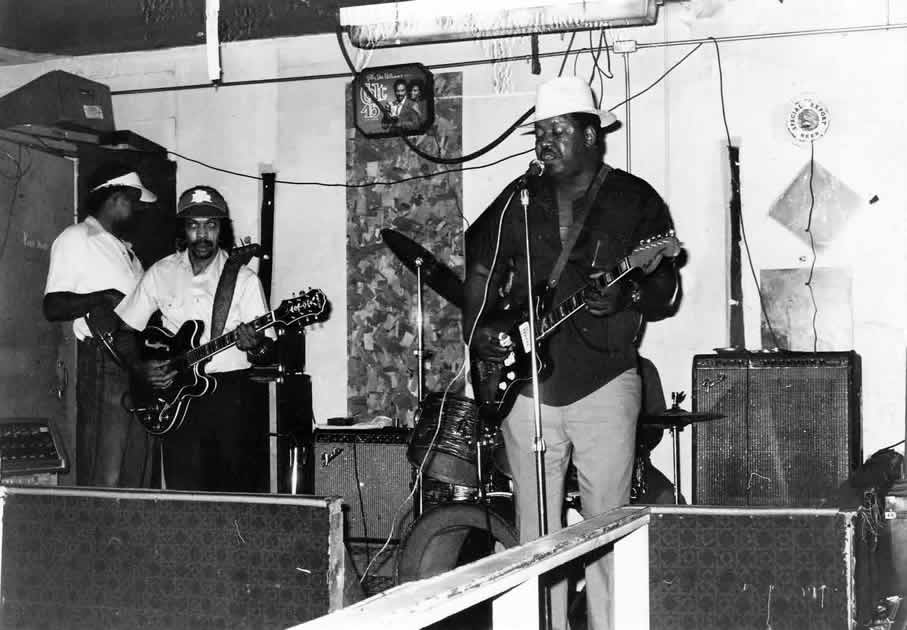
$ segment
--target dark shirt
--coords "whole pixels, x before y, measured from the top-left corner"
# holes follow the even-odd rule
[[[655,190],[644,180],[615,168],[608,174],[590,210],[583,229],[558,281],[551,304],[556,305],[584,287],[593,267],[609,271],[641,241],[668,232],[673,226],[667,207]],[[582,309],[565,322],[548,339],[545,352],[553,365],[553,371],[540,387],[544,404],[556,406],[568,405],[595,391],[623,372],[637,366],[637,354],[634,342],[641,322],[641,315],[636,311],[624,310],[606,317],[597,317]],[[500,245],[491,281],[488,311],[494,308],[493,296],[500,303],[497,288],[505,284],[509,268],[513,270],[512,287],[509,299],[516,304],[524,304],[527,294],[524,219],[516,182],[510,184],[466,233],[467,267],[479,264],[491,270],[500,229]],[[544,287],[562,249],[557,204],[545,178],[539,178],[531,191],[529,213],[534,287]],[[574,215],[580,212],[582,200],[575,204]]]

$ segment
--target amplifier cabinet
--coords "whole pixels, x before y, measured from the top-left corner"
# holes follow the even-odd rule
[[[43,628],[167,629],[178,630],[283,628],[319,617],[350,603],[346,583],[349,571],[344,554],[340,500],[313,497],[69,488],[24,488],[4,486],[0,491],[2,550],[0,557],[0,626],[6,630],[35,630]]]
[[[697,506],[653,506],[650,524],[650,627],[662,630],[802,630],[856,629],[856,620],[869,612],[860,609],[856,591],[855,567],[866,560],[854,543],[860,538],[857,513],[827,509],[779,508],[712,508]]]
[[[411,432],[405,429],[321,429],[315,431],[313,459],[314,471],[314,494],[324,496],[333,495],[342,497],[344,505],[345,533],[348,540],[398,540],[413,521],[413,503],[410,493],[413,482],[413,470],[406,456],[406,452]]]
[[[693,411],[722,413],[725,418],[693,424],[693,491],[695,503],[713,505],[760,505],[818,507],[836,503],[839,488],[861,462],[860,381],[859,356],[852,352],[791,353],[724,353],[694,356],[693,365]]]

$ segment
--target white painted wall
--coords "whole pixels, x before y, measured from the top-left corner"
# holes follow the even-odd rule
[[[822,0],[699,0],[666,6],[656,27],[611,32],[613,37],[652,44],[629,56],[631,93],[643,89],[692,48],[700,37],[738,38],[721,43],[728,125],[742,148],[744,218],[755,269],[803,266],[804,246],[766,216],[770,205],[809,158],[809,151],[792,143],[783,126],[790,103],[805,92],[818,96],[833,113],[829,135],[816,145],[816,158],[867,200],[874,194],[881,200],[854,219],[846,235],[817,264],[850,267],[855,278],[854,343],[864,362],[863,399],[864,453],[904,438],[905,324],[905,192],[904,171],[907,29],[858,31],[869,26],[907,24],[906,3],[896,0],[830,3]],[[297,81],[114,96],[117,127],[138,132],[176,152],[228,170],[257,175],[264,164],[274,166],[280,180],[343,183],[345,175],[345,67],[333,35],[228,44],[222,49],[225,82],[297,77]],[[627,132],[631,134],[632,170],[652,183],[671,205],[678,231],[691,256],[684,272],[686,299],[677,317],[650,327],[643,351],[659,365],[666,391],[691,390],[691,356],[727,344],[727,172],[715,50],[709,42],[655,88],[631,103],[631,123],[609,140],[609,162],[625,168]],[[274,301],[307,286],[321,287],[332,300],[337,316],[308,334],[308,372],[312,375],[316,419],[346,415],[345,191],[341,188],[279,184],[277,191]],[[416,61],[464,74],[463,139],[467,152],[491,140],[532,104],[535,85],[558,72],[560,58],[544,58],[542,77],[530,75],[528,62],[512,63],[512,90],[500,95],[493,90],[491,66],[462,64],[487,56],[481,44],[469,42],[380,50],[371,55],[370,66]],[[114,91],[207,83],[204,48],[194,47],[141,53],[75,58],[0,68],[0,94],[9,90],[58,67],[108,84]],[[179,189],[203,182],[222,189],[231,205],[238,235],[258,235],[259,182],[207,169],[177,158]],[[506,181],[526,167],[526,158],[464,174],[464,206],[467,217],[476,217]],[[759,348],[759,315],[754,286],[744,267],[745,309],[749,348]],[[615,56],[604,100],[610,106],[624,99],[624,62]],[[478,162],[485,163],[531,146],[528,138],[516,135]],[[542,37],[542,52],[564,50],[566,37]],[[835,34],[781,37],[777,34],[820,29],[852,29]],[[656,465],[670,471],[668,440],[656,452]],[[684,487],[689,490],[689,435],[684,435]],[[527,42],[511,39],[515,52],[527,53]],[[582,55],[579,74],[589,76],[588,55]],[[578,34],[576,45],[588,45],[588,34]]]

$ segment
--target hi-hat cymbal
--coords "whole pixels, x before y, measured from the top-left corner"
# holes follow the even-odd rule
[[[441,296],[458,308],[463,309],[464,289],[463,281],[448,267],[436,259],[430,252],[407,237],[392,229],[382,229],[380,232],[382,239],[403,264],[415,273],[420,266],[423,282]]]
[[[707,412],[690,412],[678,407],[673,407],[659,414],[650,414],[639,416],[639,424],[649,427],[666,429],[675,428],[682,428],[692,423],[705,422],[720,419],[726,417],[722,414]]]

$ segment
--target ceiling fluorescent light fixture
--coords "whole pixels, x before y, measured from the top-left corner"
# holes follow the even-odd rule
[[[635,26],[654,25],[657,21],[659,7],[664,0],[454,0],[445,2],[437,0],[411,0],[339,8],[339,22],[356,47],[373,48],[425,43],[467,40]]]

